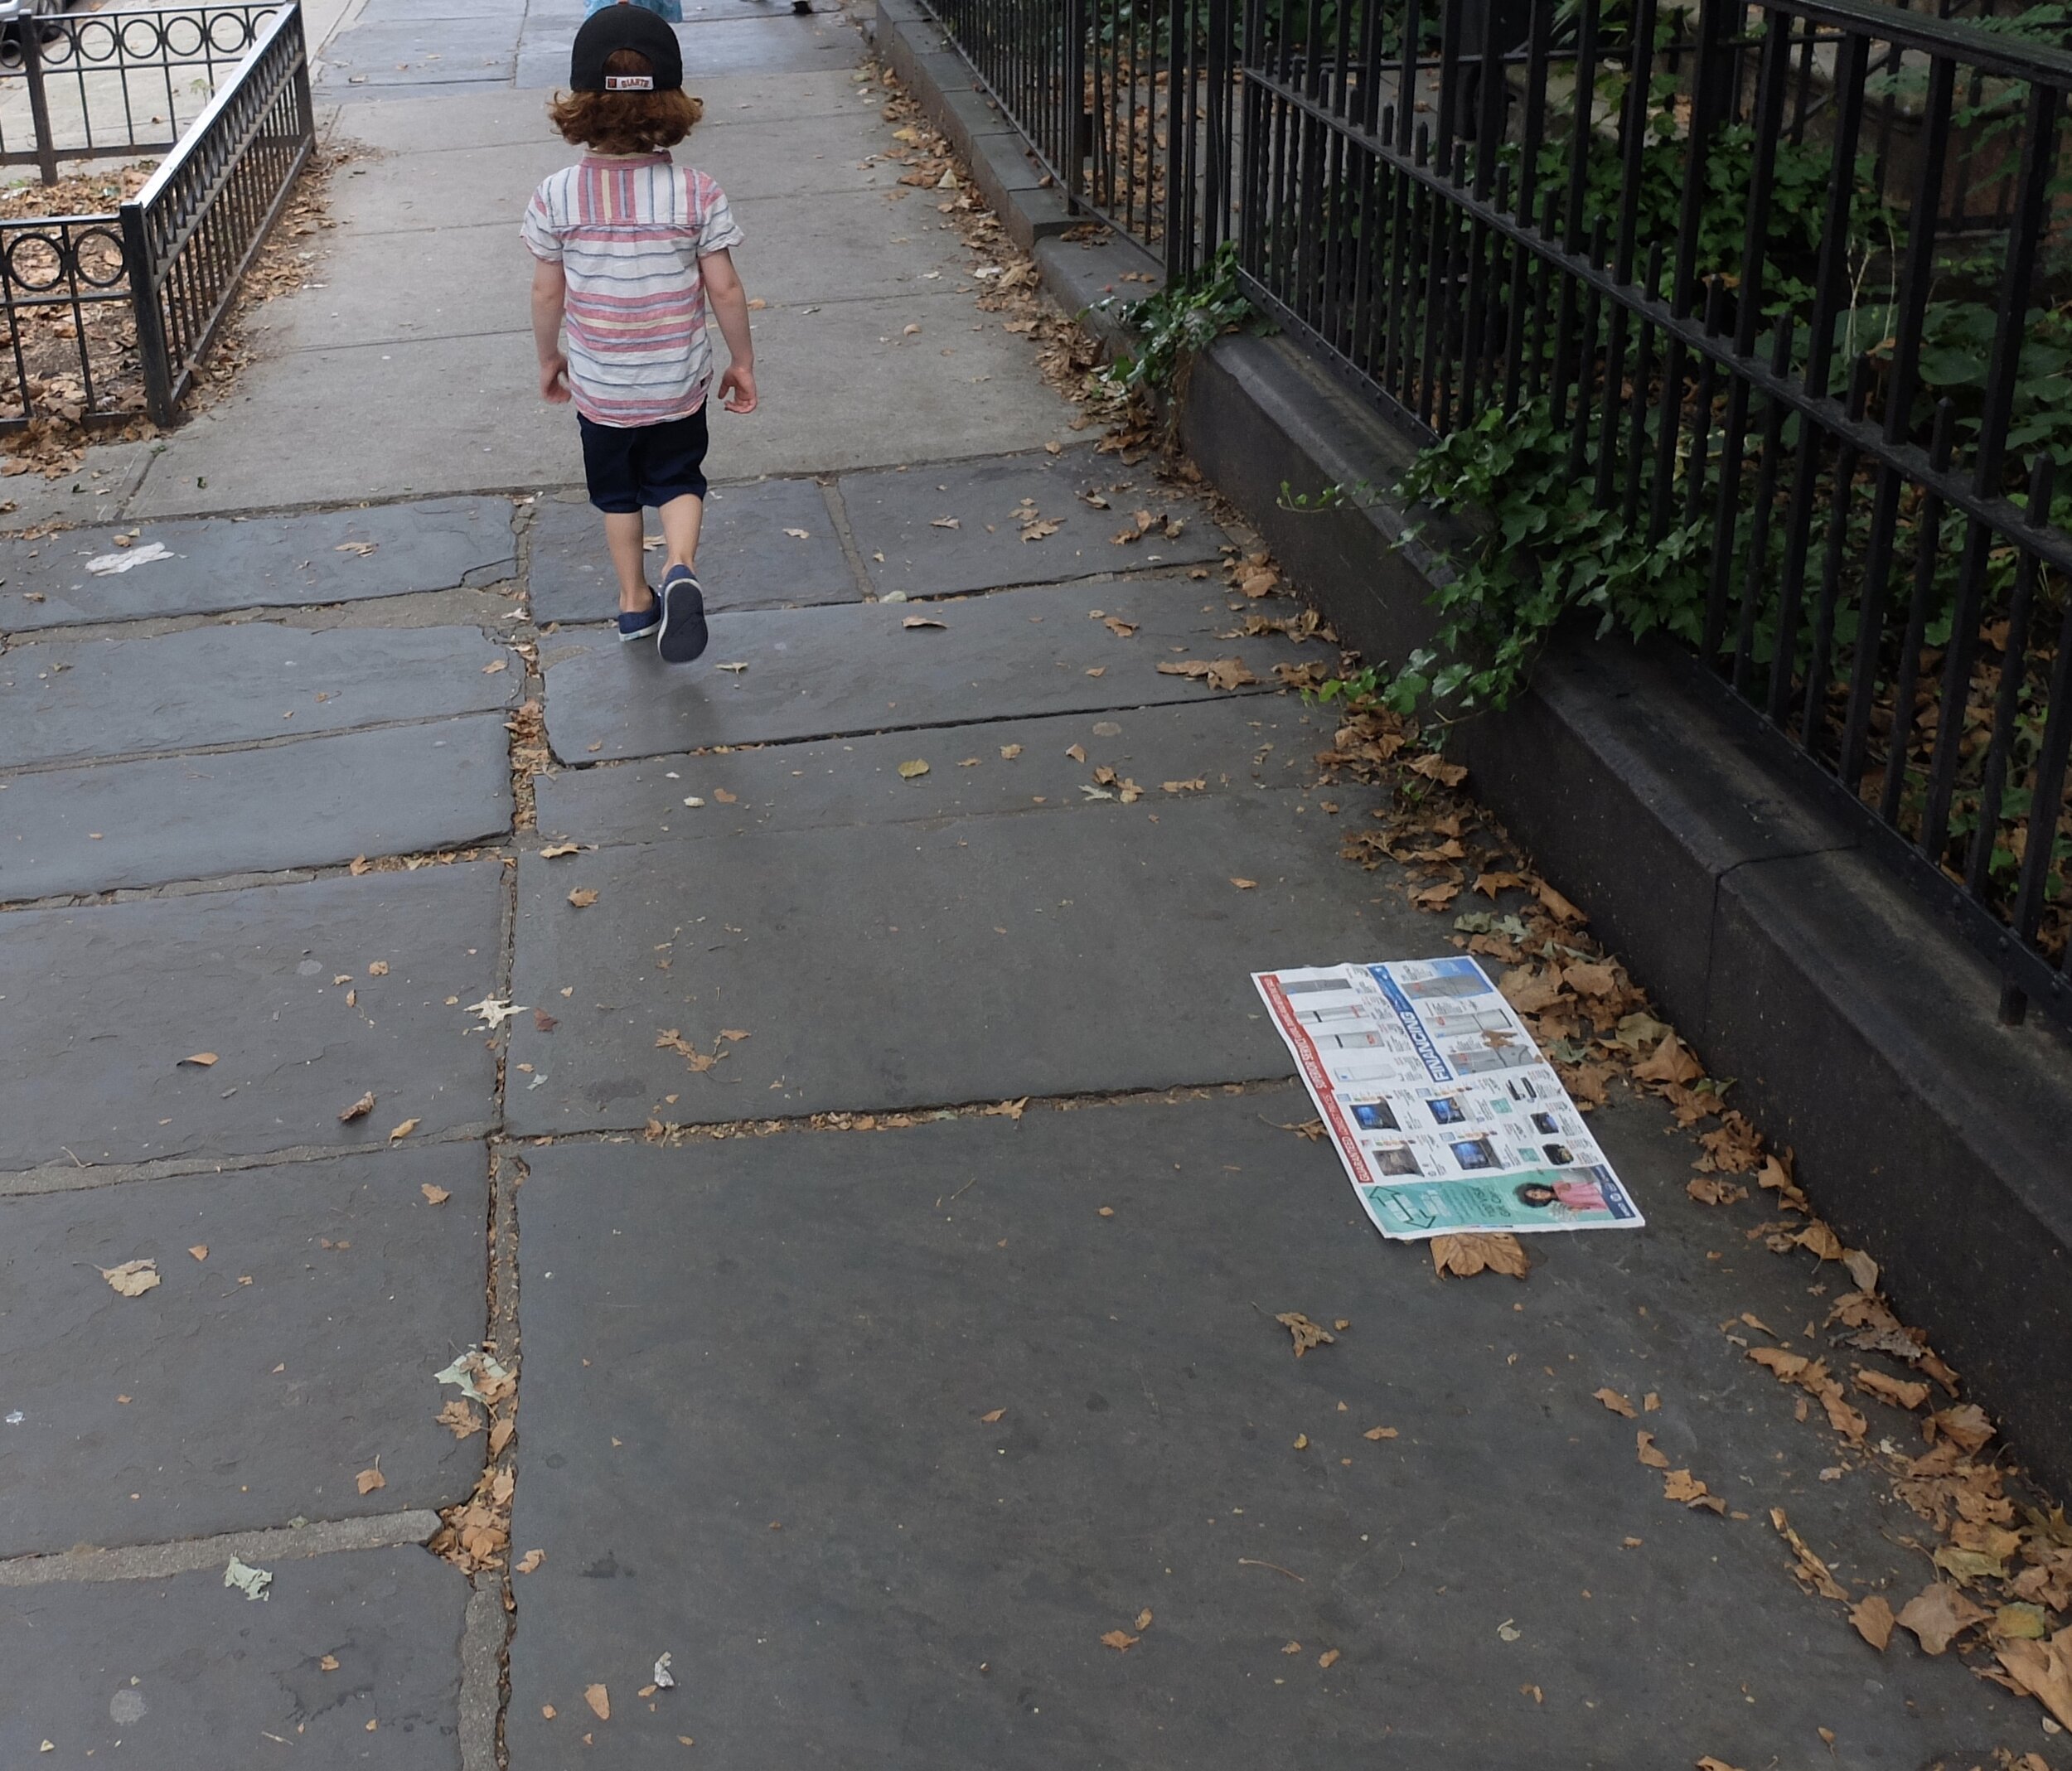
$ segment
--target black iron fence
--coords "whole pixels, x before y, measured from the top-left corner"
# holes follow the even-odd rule
[[[314,147],[314,126],[300,6],[229,7],[220,16],[253,24],[247,51],[140,191],[109,214],[0,220],[0,430],[52,416],[88,423],[148,416],[170,423],[238,288]],[[205,33],[215,11],[109,15],[114,21],[198,19]]]
[[[1035,144],[1067,191],[1188,270],[1229,239],[1246,294],[1423,440],[1485,434],[1515,475],[1584,489],[1618,584],[1590,599],[1629,626],[1677,635],[1788,738],[1901,869],[2003,965],[2008,1019],[2036,999],[2072,1018],[2072,819],[2066,796],[2072,719],[2072,170],[2060,159],[2072,86],[2072,54],[2052,42],[1874,0],[931,0],[997,97],[1039,126]],[[1536,536],[1558,562],[1565,537]]]
[[[46,184],[56,181],[58,162],[170,148],[205,107],[220,82],[242,63],[281,4],[221,4],[75,15],[60,13],[19,22],[0,57],[0,163],[36,163]]]

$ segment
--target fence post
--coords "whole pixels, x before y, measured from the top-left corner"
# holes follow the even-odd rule
[[[172,373],[162,311],[158,301],[154,258],[150,249],[145,209],[141,202],[133,200],[122,202],[119,210],[125,259],[149,416],[157,425],[171,426],[175,418]]]
[[[1064,0],[1064,87],[1063,111],[1066,135],[1063,169],[1067,197],[1074,211],[1078,211],[1086,191],[1086,161],[1092,148],[1092,119],[1087,108],[1086,81],[1088,25],[1087,0]]]
[[[22,17],[17,27],[28,90],[41,181],[47,186],[55,185],[58,181],[57,158],[51,128],[45,83],[41,48],[41,21],[33,16]]]
[[[1208,0],[1202,117],[1200,258],[1203,263],[1213,258],[1222,243],[1228,197],[1227,185],[1230,172],[1232,128],[1232,36],[1234,24],[1232,0]]]

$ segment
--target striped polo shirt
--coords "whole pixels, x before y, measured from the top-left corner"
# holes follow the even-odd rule
[[[667,152],[626,156],[592,155],[545,180],[530,200],[521,229],[525,244],[537,259],[564,266],[567,283],[565,348],[575,405],[592,422],[621,428],[646,426],[686,417],[702,406],[714,371],[700,258],[738,244],[744,238],[717,182],[700,170],[676,166]]]

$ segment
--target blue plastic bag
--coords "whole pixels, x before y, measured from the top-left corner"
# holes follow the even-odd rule
[[[639,4],[670,23],[684,22],[680,0],[627,0],[627,3]],[[586,17],[610,5],[622,3],[622,0],[587,0]]]

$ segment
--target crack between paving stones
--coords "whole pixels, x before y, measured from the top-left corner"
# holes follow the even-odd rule
[[[126,886],[100,893],[52,894],[36,899],[0,902],[0,916],[39,910],[94,907],[143,901],[212,895],[265,888],[297,886],[346,877],[366,877],[367,873],[416,872],[433,866],[463,865],[491,859],[516,860],[516,850],[510,843],[479,841],[448,849],[366,858],[371,864],[359,875],[352,874],[352,862],[194,879],[163,881],[152,886]]]
[[[34,1586],[64,1581],[91,1582],[152,1579],[225,1565],[233,1556],[245,1561],[302,1559],[336,1552],[423,1544],[438,1527],[438,1515],[427,1507],[383,1514],[307,1522],[301,1526],[262,1527],[186,1540],[109,1547],[93,1546],[0,1560],[0,1589]]]
[[[389,1147],[385,1141],[346,1147],[300,1145],[232,1157],[181,1156],[126,1164],[77,1164],[69,1166],[52,1161],[30,1169],[0,1173],[0,1198],[26,1197],[207,1175],[232,1174],[286,1164],[306,1164],[372,1155]],[[409,1148],[481,1143],[498,1135],[501,1120],[470,1123],[411,1138]]]
[[[1002,1098],[989,1096],[983,1099],[932,1105],[825,1109],[810,1114],[704,1122],[666,1122],[662,1138],[649,1137],[645,1124],[513,1136],[508,1140],[517,1149],[588,1142],[615,1142],[637,1137],[669,1148],[689,1142],[787,1135],[838,1135],[862,1130],[913,1129],[912,1123],[1005,1117]],[[1073,1111],[1144,1103],[1177,1104],[1218,1096],[1279,1095],[1299,1088],[1300,1078],[1290,1076],[1179,1083],[1164,1087],[1005,1097],[1006,1102],[1019,1101],[1021,1112]],[[894,1127],[816,1123],[839,1119],[901,1120]]]
[[[1097,719],[1120,714],[1153,714],[1164,709],[1203,704],[1198,701],[1178,700],[1103,704],[1061,710],[1053,714],[1005,713],[881,727],[847,728],[728,746],[689,751],[637,752],[618,757],[575,760],[556,757],[556,767],[569,772],[673,757],[704,757],[785,750],[804,745],[922,733],[981,729],[1044,719]],[[1262,684],[1252,688],[1218,692],[1220,698],[1261,699],[1280,694],[1278,684]]]
[[[175,750],[126,752],[104,755],[35,761],[0,767],[0,779],[25,779],[128,763],[186,760],[283,749],[301,744],[351,737],[358,734],[450,724],[462,720],[496,718],[509,719],[516,707],[472,709],[459,712],[378,721],[321,731],[288,733]]]

